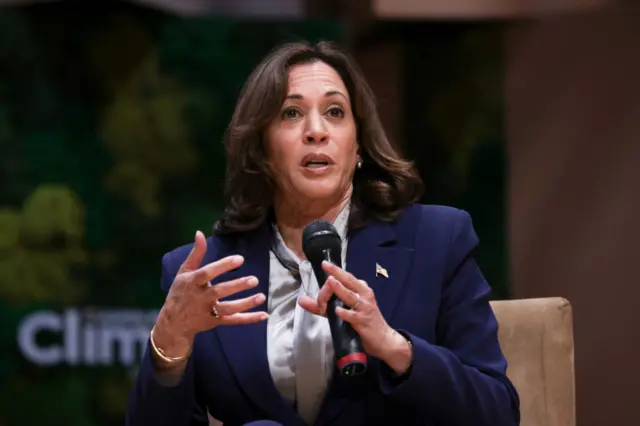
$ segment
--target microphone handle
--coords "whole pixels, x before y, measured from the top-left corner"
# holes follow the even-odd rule
[[[364,374],[367,369],[367,357],[362,345],[360,337],[350,324],[336,315],[335,311],[336,307],[341,307],[349,309],[342,300],[333,295],[329,301],[327,307],[327,315],[332,337],[337,368],[342,376],[358,376]]]
[[[360,337],[353,329],[351,325],[336,315],[335,311],[336,307],[350,308],[340,299],[334,293],[327,304],[327,317],[330,328],[334,350],[334,355],[337,368],[342,376],[356,376],[363,375],[367,369],[367,357],[362,345]],[[322,261],[325,260],[337,265],[342,265],[340,251],[332,253],[331,249],[325,249],[322,254],[322,258],[318,259],[310,259],[312,268],[320,287],[322,287],[328,278],[326,273],[322,267]]]

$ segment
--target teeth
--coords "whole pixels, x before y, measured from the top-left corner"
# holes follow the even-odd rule
[[[328,163],[327,162],[315,161],[309,161],[311,162],[307,162],[306,165],[308,167],[323,167],[328,165]]]

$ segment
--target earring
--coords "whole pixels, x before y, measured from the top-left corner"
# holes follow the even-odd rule
[[[358,160],[357,165],[356,164],[357,169],[361,169],[363,165],[363,164],[362,160]]]

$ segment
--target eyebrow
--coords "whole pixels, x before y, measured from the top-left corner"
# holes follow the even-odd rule
[[[323,95],[326,97],[337,95],[344,97],[346,99],[348,99],[342,92],[334,90],[330,91],[328,91]],[[301,94],[293,93],[286,96],[286,99],[293,99],[300,100],[304,98]]]

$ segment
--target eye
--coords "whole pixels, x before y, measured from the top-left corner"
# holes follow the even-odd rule
[[[331,107],[327,112],[331,117],[336,118],[340,118],[344,117],[344,112],[340,107],[334,106],[335,107]]]
[[[298,110],[294,108],[285,108],[282,113],[282,118],[285,119],[293,119],[297,118],[301,115],[300,114]]]

